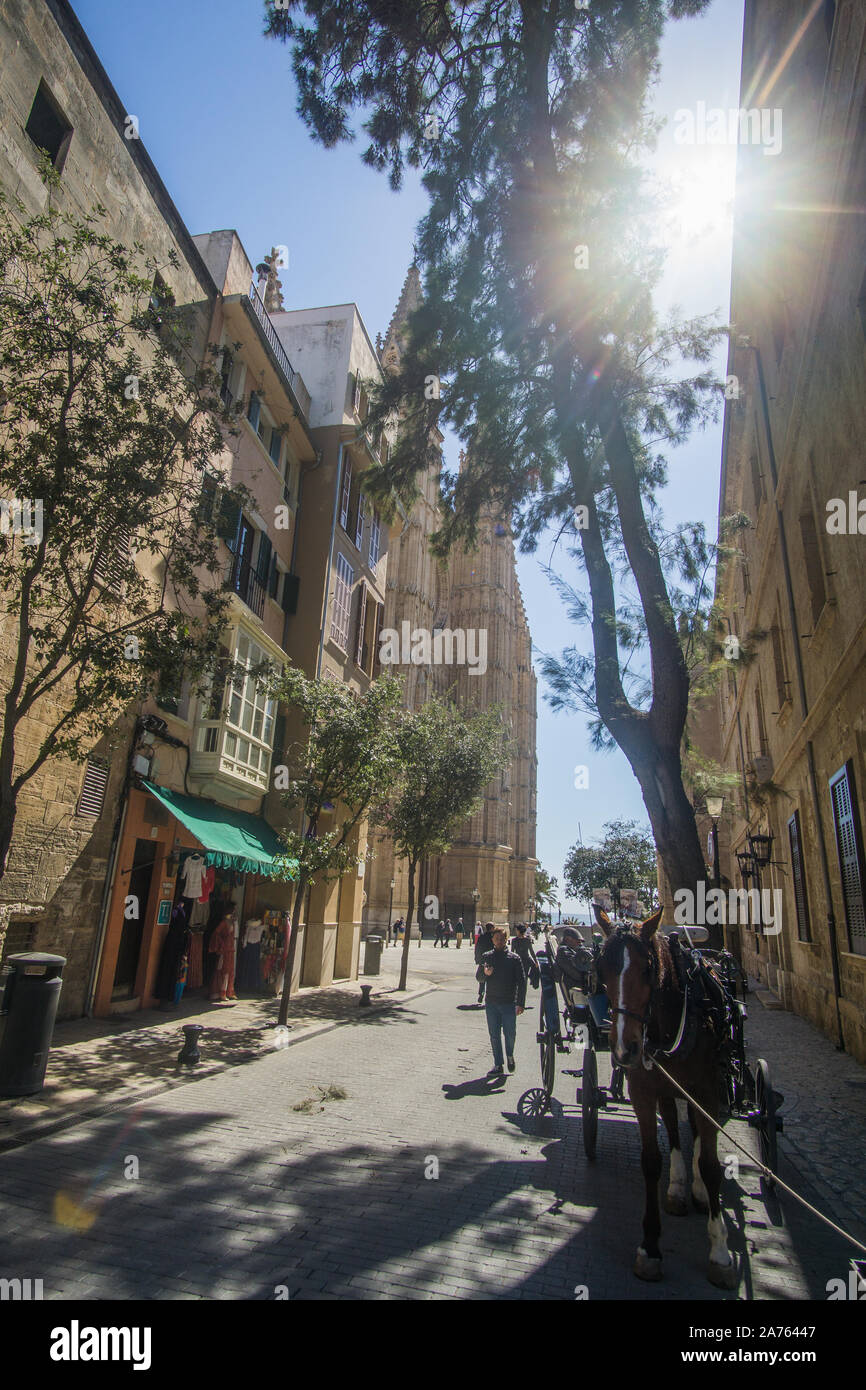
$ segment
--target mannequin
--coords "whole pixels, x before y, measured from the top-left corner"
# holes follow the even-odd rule
[[[210,938],[209,953],[212,962],[211,985],[211,1002],[223,1002],[236,999],[234,984],[235,966],[235,941],[237,929],[237,911],[233,906],[222,919]]]
[[[261,944],[265,926],[263,919],[253,917],[246,922],[241,952],[239,959],[237,986],[240,990],[257,994],[261,992]]]

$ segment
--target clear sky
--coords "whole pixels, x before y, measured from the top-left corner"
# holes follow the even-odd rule
[[[385,177],[360,164],[360,143],[326,151],[314,143],[296,114],[288,48],[263,38],[261,0],[152,0],[134,6],[112,0],[72,0],[76,12],[128,112],[137,115],[142,139],[191,233],[235,227],[253,264],[275,244],[289,247],[289,268],[280,272],[287,309],[356,301],[372,337],[386,330],[410,260],[414,228],[424,209],[424,194],[415,178],[398,194],[391,193]],[[736,149],[676,143],[677,110],[738,106],[743,0],[714,0],[704,17],[671,24],[662,47],[662,76],[655,94],[655,110],[667,120],[654,163],[658,173],[680,189],[678,208],[670,224],[668,268],[657,297],[661,310],[677,304],[686,315],[715,312],[723,322],[729,310],[730,212]],[[604,821],[621,816],[647,821],[639,788],[623,755],[591,753],[582,716],[553,715],[545,703],[543,682],[539,682],[538,735],[538,855],[546,870],[560,878],[565,854],[580,834],[585,844],[600,835]],[[721,421],[671,456],[664,510],[666,522],[703,519],[714,539],[718,504]],[[520,556],[518,570],[534,644],[540,651],[557,652],[576,639],[540,566],[549,553],[542,547],[536,556]],[[574,770],[579,764],[588,767],[588,787],[576,790]]]

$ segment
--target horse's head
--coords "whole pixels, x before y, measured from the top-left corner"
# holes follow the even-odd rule
[[[636,926],[615,926],[604,911],[595,907],[596,918],[606,939],[599,962],[601,977],[610,1002],[612,1019],[610,1039],[612,1056],[617,1065],[628,1068],[643,1060],[644,1035],[649,1016],[653,987],[657,980],[658,960],[653,940],[662,916],[662,908]]]

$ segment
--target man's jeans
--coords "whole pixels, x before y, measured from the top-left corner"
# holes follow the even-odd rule
[[[487,1001],[485,1008],[494,1061],[494,1066],[504,1066],[504,1059],[500,1031],[504,1035],[506,1056],[513,1058],[516,1034],[516,1006],[512,1004],[498,1004]]]

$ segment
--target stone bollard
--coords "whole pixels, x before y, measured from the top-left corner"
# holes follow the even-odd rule
[[[199,1048],[199,1037],[204,1030],[203,1025],[191,1024],[183,1026],[182,1030],[185,1036],[184,1044],[177,1058],[178,1065],[193,1066],[198,1064],[201,1059]]]
[[[371,999],[370,997],[373,986],[370,984],[360,984],[361,994],[361,998],[359,1001],[359,1007],[367,1007],[371,1005]]]

